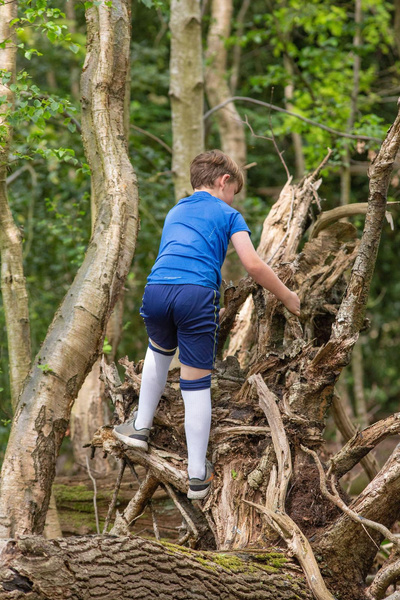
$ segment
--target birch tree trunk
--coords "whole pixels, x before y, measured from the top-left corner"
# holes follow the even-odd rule
[[[170,88],[169,92],[171,100],[173,143],[172,173],[175,186],[176,201],[192,193],[189,174],[189,166],[194,157],[204,151],[204,128],[203,124],[204,100],[204,88],[202,55],[200,0],[172,0],[170,24],[171,37],[170,78]]]
[[[100,378],[100,368],[101,358],[98,358],[83,383],[71,411],[70,425],[72,445],[75,465],[86,470],[86,458],[91,451],[86,448],[98,428],[110,422],[111,413],[108,401],[104,394],[104,385]],[[121,338],[124,300],[124,292],[122,288],[106,327],[106,337],[111,347],[111,352],[107,357],[107,361],[113,361]],[[90,465],[95,474],[104,476],[109,473],[113,467],[112,460],[103,458],[98,452],[90,459]],[[130,69],[128,68],[126,79],[124,107],[124,132],[127,143],[129,139],[130,77]],[[97,217],[97,207],[92,185],[91,204],[91,223],[93,232]]]
[[[69,419],[71,407],[86,376],[102,349],[105,326],[129,270],[135,246],[138,222],[138,198],[136,178],[128,157],[123,123],[126,73],[129,63],[130,21],[129,5],[125,2],[116,0],[110,8],[101,3],[88,9],[86,13],[88,28],[88,48],[82,76],[82,129],[87,160],[91,168],[97,206],[97,220],[84,261],[54,318],[22,392],[15,416],[3,465],[0,495],[0,537],[11,537],[23,533],[41,533],[43,530],[58,453]]]
[[[12,133],[7,121],[7,111],[14,107],[14,95],[10,88],[0,83],[0,95],[5,96],[6,100],[0,108],[0,127],[5,127],[5,133],[0,150],[0,243],[1,265],[1,289],[6,323],[10,373],[11,400],[13,409],[15,408],[22,385],[29,371],[31,363],[31,350],[28,299],[23,269],[22,240],[21,232],[14,221],[8,200],[7,185],[6,181],[9,149]],[[0,60],[1,68],[11,73],[10,83],[15,83],[16,65],[16,41],[13,28],[8,24],[17,17],[17,2],[11,2],[0,5],[0,41],[9,40],[5,47],[0,49]]]

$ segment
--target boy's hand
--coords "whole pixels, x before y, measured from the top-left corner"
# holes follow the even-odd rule
[[[300,315],[300,300],[296,293],[294,292],[289,291],[288,295],[282,301],[286,308],[293,314],[299,317]]]

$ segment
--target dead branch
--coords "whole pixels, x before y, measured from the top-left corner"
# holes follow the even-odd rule
[[[309,586],[317,600],[335,600],[334,596],[330,593],[326,586],[320,571],[312,549],[307,539],[293,520],[286,514],[279,512],[275,512],[261,505],[244,500],[245,503],[253,507],[264,515],[269,525],[275,529],[284,540],[290,550],[299,562],[306,576]]]
[[[192,519],[179,500],[177,495],[169,484],[165,483],[164,486],[168,494],[173,501],[176,507],[181,514],[188,527],[190,532],[194,539],[194,543],[199,539],[199,533]]]
[[[367,526],[382,534],[386,538],[390,540],[396,547],[400,549],[400,542],[392,532],[388,528],[381,524],[361,516],[345,504],[345,503],[340,497],[335,486],[334,476],[331,476],[330,481],[332,492],[329,492],[327,485],[326,476],[318,456],[316,452],[301,445],[301,449],[306,453],[312,456],[317,466],[320,478],[320,486],[322,494],[332,502],[354,521],[361,524],[363,527]]]
[[[153,505],[152,504],[152,500],[150,499],[148,503],[152,519],[153,528],[155,539],[160,542],[160,535],[157,521]]]
[[[100,534],[100,530],[98,513],[97,502],[97,486],[96,481],[91,472],[90,468],[89,459],[87,455],[86,456],[86,465],[88,474],[93,484],[93,502],[95,515],[96,529],[97,533]]]
[[[250,123],[249,123],[247,115],[245,115],[245,121],[241,121],[249,127],[252,137],[269,141],[272,141],[279,158],[284,167],[288,181],[292,179],[289,170],[285,161],[283,157],[283,152],[280,151],[278,146],[270,122],[270,128],[272,136],[273,137],[269,137],[256,134],[255,133]]]
[[[144,479],[140,484],[138,489],[134,497],[130,501],[122,514],[117,511],[114,525],[110,532],[111,535],[129,535],[129,525],[142,514],[147,504],[154,494],[159,484],[159,480],[148,471]]]
[[[332,415],[336,425],[344,439],[347,443],[353,436],[357,434],[357,430],[353,423],[344,409],[341,399],[335,390],[333,394],[331,407]],[[362,458],[361,457],[360,463],[367,475],[370,481],[375,477],[379,470],[379,466],[375,457],[371,454],[368,454]]]
[[[126,465],[126,461],[122,460],[118,474],[113,495],[106,517],[103,529],[103,535],[106,533],[111,519],[112,514],[115,508],[118,496],[119,491]]]
[[[158,450],[151,446],[148,452],[137,450],[125,446],[113,436],[110,426],[104,426],[97,431],[92,441],[92,445],[102,447],[107,452],[118,457],[125,456],[135,464],[138,464],[150,470],[153,476],[163,483],[169,483],[183,493],[187,494],[187,476],[185,472],[177,468],[170,462],[162,458],[161,454]]]
[[[378,138],[367,136],[350,134],[333,129],[325,125],[316,122],[301,115],[266,102],[255,99],[249,97],[233,96],[210,109],[204,114],[203,119],[205,120],[215,112],[231,102],[238,101],[243,101],[259,105],[280,112],[284,113],[297,118],[309,124],[320,128],[333,134],[338,136],[356,140],[377,141],[379,144],[382,140]]]
[[[376,554],[376,546],[382,537],[382,533],[371,530],[371,535],[364,531],[360,531],[360,524],[352,519],[347,514],[343,514],[331,524],[317,540],[318,550],[326,561],[330,561],[334,555],[337,569],[345,569],[355,577],[364,577],[368,571]],[[367,519],[380,523],[389,529],[399,519],[400,469],[400,445],[398,445],[378,474],[349,506],[356,514]],[[370,543],[372,537],[375,543]]]
[[[310,239],[317,237],[318,233],[334,222],[343,218],[347,218],[351,216],[365,214],[367,213],[368,206],[368,202],[358,202],[337,207],[331,210],[320,213],[311,230],[309,238]],[[387,205],[398,205],[400,202],[388,202]]]
[[[289,445],[279,409],[277,405],[277,397],[269,390],[260,374],[253,374],[248,380],[250,384],[256,387],[259,398],[259,404],[265,413],[270,427],[273,444],[278,464],[278,471],[277,475],[279,480],[277,487],[274,484],[273,503],[268,505],[271,510],[279,509],[284,511],[287,490],[292,474],[291,454]]]
[[[385,597],[385,594],[389,586],[400,579],[400,558],[389,564],[384,566],[379,570],[370,586],[366,591],[367,597],[373,600],[380,600]]]
[[[382,441],[391,435],[395,435],[400,433],[400,413],[396,413],[384,419],[379,421],[361,431],[355,431],[352,437],[339,452],[330,459],[330,470],[339,478],[349,471],[365,456]]]
[[[252,426],[235,426],[231,427],[218,427],[211,430],[210,437],[210,441],[214,443],[223,439],[234,437],[242,435],[263,436],[270,435],[271,431],[270,427]]]

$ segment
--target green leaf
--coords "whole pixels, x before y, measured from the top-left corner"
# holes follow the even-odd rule
[[[42,372],[46,374],[47,373],[52,373],[54,372],[50,366],[48,364],[42,365],[39,364],[38,367]]]
[[[103,352],[104,354],[108,354],[112,351],[112,347],[109,342],[107,338],[104,339],[103,348]]]
[[[80,47],[78,44],[71,43],[69,46],[69,48],[72,52],[76,54],[79,51]]]

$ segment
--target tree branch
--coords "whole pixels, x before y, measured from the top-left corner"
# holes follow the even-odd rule
[[[363,203],[355,203],[339,206],[331,210],[320,213],[312,228],[309,238],[310,239],[317,237],[318,233],[333,223],[341,219],[356,215],[365,214],[367,213],[368,203]],[[395,201],[393,202],[388,202],[387,205],[399,205],[400,201]]]
[[[379,532],[393,543],[396,547],[400,548],[399,541],[391,532],[388,528],[381,524],[361,516],[356,512],[346,505],[344,501],[340,497],[335,486],[334,476],[331,476],[330,483],[333,493],[329,492],[325,474],[322,465],[316,452],[301,445],[301,449],[306,453],[312,456],[317,466],[320,478],[320,486],[322,494],[354,521],[360,524],[371,528]]]
[[[356,431],[353,436],[338,453],[333,456],[330,460],[330,470],[339,478],[349,471],[365,456],[382,441],[391,435],[395,435],[400,433],[400,413],[396,413],[387,418],[379,421],[368,427],[360,432]]]
[[[380,600],[385,597],[386,591],[390,585],[400,579],[400,559],[383,566],[376,575],[372,583],[366,592],[368,597],[372,600]],[[390,596],[385,600],[389,600]],[[400,594],[398,593],[399,598],[400,598]]]
[[[351,438],[357,434],[357,430],[344,409],[340,398],[334,390],[332,401],[331,411],[336,425],[344,439],[347,443]],[[360,463],[364,469],[370,481],[375,477],[379,470],[379,466],[375,457],[370,454],[368,454],[362,458],[361,457]]]
[[[116,517],[113,527],[110,532],[110,535],[129,535],[129,525],[142,514],[147,504],[154,494],[159,484],[159,480],[148,471],[144,479],[140,484],[138,489],[134,497],[130,501],[122,514],[117,511]]]
[[[112,499],[109,506],[103,529],[103,534],[107,533],[108,526],[117,501],[118,495],[122,480],[126,465],[126,461],[122,460],[119,470]]]
[[[256,387],[259,398],[259,403],[267,418],[270,427],[273,444],[278,464],[278,484],[274,487],[274,491],[271,497],[273,503],[268,506],[272,510],[280,510],[284,511],[287,490],[292,474],[291,454],[290,449],[282,419],[277,403],[277,397],[269,390],[260,374],[255,374],[249,377],[248,382]]]
[[[223,102],[207,111],[203,117],[205,121],[208,117],[216,111],[221,109],[227,104],[234,101],[243,101],[266,107],[273,110],[284,113],[297,118],[313,126],[318,127],[333,134],[338,136],[356,140],[360,140],[375,141],[381,144],[382,140],[380,138],[372,137],[371,136],[357,135],[350,134],[336,130],[327,126],[316,122],[303,116],[283,108],[255,99],[248,97],[234,96],[229,98]]]

